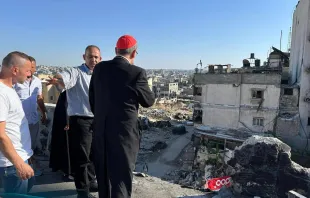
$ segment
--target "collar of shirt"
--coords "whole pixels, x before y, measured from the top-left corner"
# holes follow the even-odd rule
[[[82,67],[84,71],[85,72],[89,75],[92,75],[93,71],[88,68],[85,63],[81,65],[83,66]]]
[[[121,55],[119,55],[115,56],[121,58],[125,60],[130,64],[130,61],[125,57]]]

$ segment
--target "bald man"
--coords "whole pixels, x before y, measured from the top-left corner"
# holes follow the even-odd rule
[[[34,182],[34,171],[28,163],[28,161],[33,154],[31,147],[31,139],[28,124],[20,99],[14,89],[12,88],[15,83],[24,83],[28,76],[31,75],[31,62],[27,54],[15,51],[8,54],[3,60],[0,75],[0,175],[2,178],[4,191],[8,193],[12,193],[27,194],[32,187]]]
[[[90,109],[89,98],[88,91],[89,93],[89,84],[95,65],[101,61],[101,55],[99,47],[92,45],[86,47],[83,57],[85,61],[81,66],[69,69],[56,75],[55,77],[49,80],[49,84],[57,85],[60,89],[60,90],[65,89],[67,94],[67,113],[69,117],[69,124],[70,154],[72,157],[72,163],[75,183],[78,195],[78,197],[92,197],[89,191],[98,191],[98,186],[95,174],[95,169],[92,162],[90,154],[91,152],[91,147],[93,136],[92,126],[93,120],[93,114]]]

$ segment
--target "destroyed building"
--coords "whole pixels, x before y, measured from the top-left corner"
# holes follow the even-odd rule
[[[178,83],[176,82],[169,82],[167,83],[153,83],[153,92],[155,93],[155,97],[158,98],[163,97],[167,97],[171,98],[176,97],[179,91]]]
[[[194,82],[196,91],[195,95],[200,104],[200,109],[202,112],[202,124],[212,127],[218,127],[234,129],[246,128],[246,129],[257,132],[273,131],[275,120],[278,114],[279,104],[281,89],[281,75],[277,73],[228,73],[224,74],[218,73],[199,73],[194,75]]]
[[[291,41],[289,63],[289,70],[287,80],[287,85],[282,86],[283,88],[283,98],[281,98],[281,107],[279,116],[277,133],[281,131],[286,134],[280,134],[280,138],[289,145],[300,150],[309,150],[309,146],[310,106],[310,59],[309,55],[310,51],[310,2],[307,0],[300,0],[297,5],[293,17],[292,34]],[[287,125],[282,126],[284,122]]]

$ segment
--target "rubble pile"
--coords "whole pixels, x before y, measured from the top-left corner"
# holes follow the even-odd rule
[[[167,173],[164,178],[161,179],[168,181],[169,181],[173,183],[178,184],[182,186],[190,187],[198,190],[202,190],[205,183],[204,175],[203,171],[201,171],[197,169],[197,170],[188,171],[182,170],[175,170]]]
[[[151,121],[146,117],[139,117],[139,121],[141,129],[143,130],[147,130],[152,127],[159,128],[163,128],[170,127],[173,125],[169,122],[171,121],[166,120],[152,121]]]
[[[157,104],[155,105],[151,108],[142,108],[144,107],[139,108],[139,114],[154,120],[169,120],[173,119],[180,120],[191,120],[193,112],[193,110],[191,106],[181,102],[176,102],[178,103],[168,104]]]
[[[302,190],[305,192],[309,192],[310,188],[310,170],[302,167],[291,160],[291,148],[276,138],[255,136],[248,139],[239,147],[234,150],[232,157],[228,162],[229,168],[226,169],[226,174],[231,176],[233,180],[233,188],[236,193],[249,196],[270,197],[287,197],[286,193],[291,190]]]
[[[170,127],[172,126],[170,122],[171,121],[167,121],[163,120],[161,121],[153,121],[155,122],[150,121],[149,123],[149,127],[153,127],[160,128]]]
[[[190,120],[192,116],[186,112],[176,112],[173,117],[174,119],[179,120]]]
[[[162,109],[157,109],[149,108],[151,109],[140,108],[139,113],[139,114],[147,117],[152,119],[159,120],[170,120],[170,118],[171,114],[168,112]]]

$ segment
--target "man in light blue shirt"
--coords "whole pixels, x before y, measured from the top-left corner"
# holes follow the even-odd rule
[[[94,68],[101,60],[100,50],[97,46],[91,45],[85,49],[85,53],[83,56],[85,63],[77,67],[72,68],[68,68],[64,71],[55,75],[55,77],[48,80],[48,84],[52,84],[58,87],[58,90],[65,89],[67,94],[67,113],[69,117],[69,136],[70,154],[72,157],[72,163],[74,175],[75,185],[78,193],[78,197],[92,197],[89,191],[97,191],[98,187],[95,175],[95,170],[90,156],[93,133],[92,128],[93,118],[93,114],[91,111],[89,101],[89,87],[92,74]]]
[[[42,116],[41,122],[45,124],[47,117],[47,113],[42,94],[42,83],[40,79],[33,74],[36,72],[36,60],[32,57],[28,57],[31,61],[32,66],[31,71],[31,76],[28,76],[27,80],[23,84],[17,83],[14,86],[14,88],[22,102],[23,108],[24,111],[29,124],[30,133],[31,137],[31,147],[33,151],[36,149],[38,140],[39,132],[39,118],[38,107],[41,112]],[[41,176],[42,172],[36,169],[35,174],[37,176]],[[33,158],[32,157],[32,162],[35,162]],[[36,164],[38,167],[39,165],[37,162]]]

